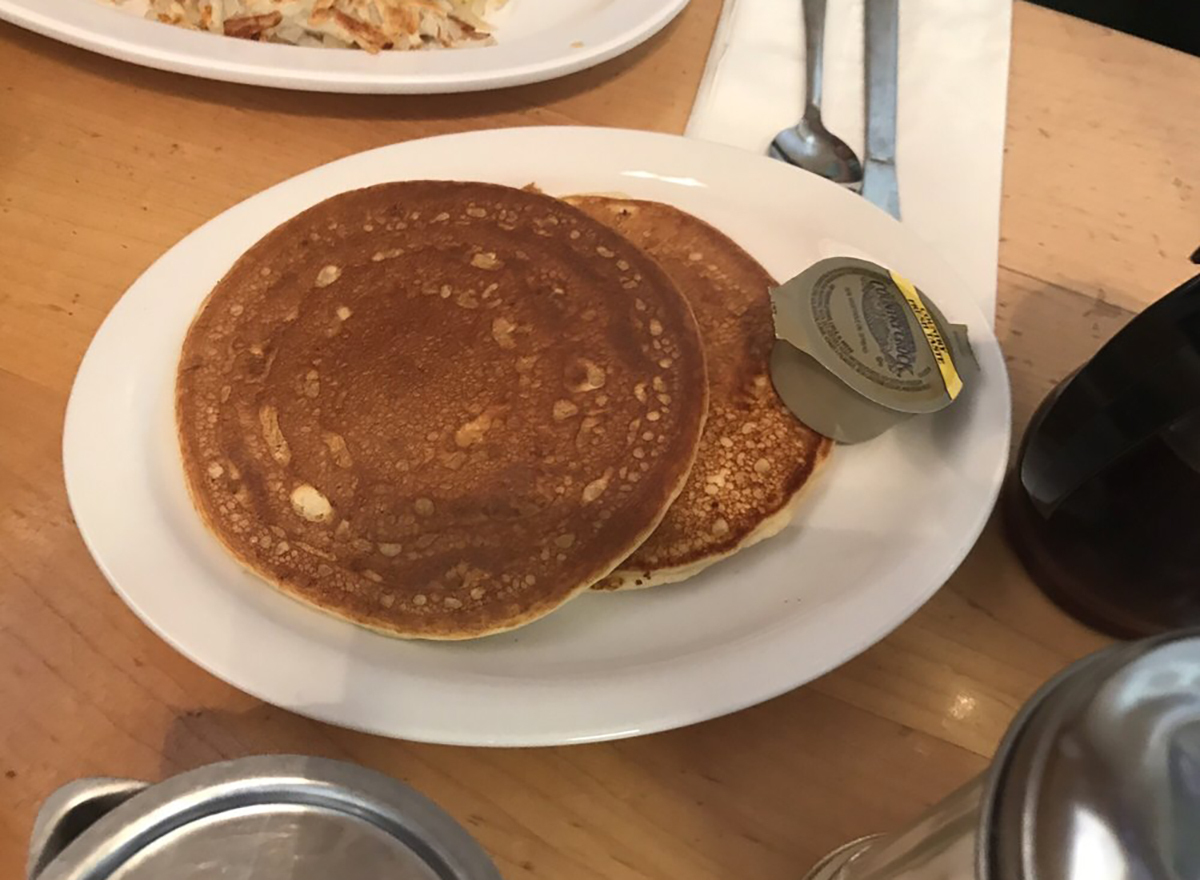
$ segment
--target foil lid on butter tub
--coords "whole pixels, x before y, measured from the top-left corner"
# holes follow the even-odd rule
[[[949,324],[933,302],[905,278],[869,261],[839,256],[820,261],[771,292],[776,338],[770,365],[773,384],[787,407],[805,424],[841,443],[856,443],[871,439],[911,417],[940,411],[964,396],[978,371],[964,325]]]

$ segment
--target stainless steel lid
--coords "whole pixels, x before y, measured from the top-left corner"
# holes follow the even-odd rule
[[[990,791],[985,800],[979,847],[979,876],[985,880],[1189,880],[1200,877],[1200,631],[1193,630],[1113,647],[1076,664],[1042,690],[1014,724],[993,765]]]
[[[29,864],[29,877],[39,880],[183,880],[218,877],[233,880],[501,880],[490,860],[462,827],[429,800],[391,778],[351,764],[309,757],[274,756],[250,758],[211,765],[151,786],[131,780],[82,780],[60,789],[46,802],[36,822]]]

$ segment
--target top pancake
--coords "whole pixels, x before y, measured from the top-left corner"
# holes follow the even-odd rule
[[[709,415],[690,480],[654,534],[599,587],[605,589],[644,587],[685,579],[724,557],[782,530],[790,521],[798,495],[830,453],[831,441],[798,422],[778,397],[770,380],[768,362],[775,335],[768,291],[776,283],[766,270],[732,240],[700,219],[661,203],[594,197],[574,197],[567,201],[616,229],[656,259],[692,304],[705,346],[710,390]]]
[[[467,638],[509,629],[543,616],[611,571],[650,534],[680,490],[694,459],[707,407],[703,348],[688,304],[657,263],[610,229],[553,198],[486,184],[424,181],[381,185],[332,197],[275,229],[245,254],[212,292],[186,336],[178,375],[177,416],[183,460],[194,501],[212,531],[241,562],[283,590],[326,611],[390,634],[441,639]]]

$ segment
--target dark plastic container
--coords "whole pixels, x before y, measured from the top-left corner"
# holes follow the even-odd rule
[[[1011,541],[1034,580],[1060,606],[1089,625],[1118,637],[1135,637],[1200,624],[1200,279],[1198,275],[1161,299],[1129,323],[1087,363],[1056,388],[1039,407],[1028,428],[1003,494],[1003,510]]]

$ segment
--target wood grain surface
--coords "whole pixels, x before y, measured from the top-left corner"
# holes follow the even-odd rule
[[[1015,710],[1045,678],[1106,641],[1060,613],[1030,584],[994,521],[949,585],[891,637],[827,677],[761,706],[689,729],[610,744],[555,749],[496,751],[415,745],[339,730],[262,704],[207,675],[165,645],[124,608],[90,558],[68,513],[60,461],[61,424],[72,377],[94,331],[125,288],[180,236],[252,193],[310,167],[366,148],[432,134],[495,126],[584,123],[678,132],[685,123],[718,13],[720,0],[696,0],[674,25],[631,55],[560,81],[490,94],[416,98],[307,95],[212,83],[128,66],[0,25],[0,678],[0,875],[19,877],[32,819],[42,799],[61,783],[86,774],[159,778],[215,759],[265,752],[303,752],[347,758],[394,774],[435,798],[479,838],[509,880],[794,879],[825,851],[849,838],[898,826],[982,769]],[[1017,435],[1040,397],[1137,311],[1192,273],[1187,257],[1200,243],[1200,60],[1020,3],[1016,8],[999,279],[998,331],[1012,372]]]

